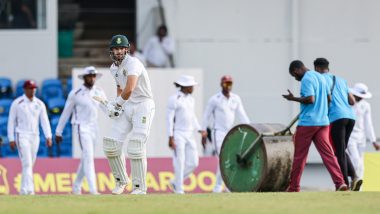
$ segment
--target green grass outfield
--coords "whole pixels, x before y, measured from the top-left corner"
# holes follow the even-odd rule
[[[301,193],[240,193],[218,194],[191,194],[185,195],[163,194],[136,196],[129,195],[115,196],[110,195],[92,196],[51,195],[33,196],[0,196],[0,214],[17,213],[51,213],[55,214],[60,213],[72,214],[79,213],[104,213],[108,214],[115,213],[127,213],[131,214],[140,213],[163,213],[161,214],[173,213],[177,214],[184,213],[194,214],[203,213],[211,214],[212,213],[230,214],[241,213],[277,213],[281,214],[286,213],[304,213],[308,214],[315,213],[342,213],[346,214],[351,213],[359,214],[368,213],[380,213],[380,192],[305,192]]]

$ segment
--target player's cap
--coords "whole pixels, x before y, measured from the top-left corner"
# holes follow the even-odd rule
[[[90,66],[85,68],[84,68],[83,72],[80,74],[78,76],[79,79],[83,79],[84,77],[84,76],[92,74],[95,74],[97,79],[99,79],[102,75],[102,74],[98,72],[94,66]]]
[[[174,83],[179,85],[185,87],[193,86],[198,84],[195,80],[193,76],[186,75],[182,75],[178,80],[174,82]]]
[[[368,87],[365,84],[361,83],[356,83],[353,88],[351,88],[350,87],[349,92],[356,96],[360,97],[361,98],[367,99],[372,97],[372,94],[368,91]]]
[[[227,82],[231,82],[232,84],[233,80],[232,77],[229,75],[224,75],[221,79],[221,81],[222,83]]]
[[[33,89],[37,88],[37,85],[35,81],[31,80],[26,80],[23,85],[23,88],[26,89],[26,88],[29,89]]]

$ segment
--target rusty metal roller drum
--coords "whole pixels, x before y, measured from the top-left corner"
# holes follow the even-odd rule
[[[230,130],[224,139],[220,154],[220,166],[223,179],[230,191],[235,192],[274,192],[286,190],[289,183],[291,169],[293,160],[294,148],[292,138],[292,134],[288,129],[295,123],[296,119],[287,127],[281,124],[244,124],[238,125]]]

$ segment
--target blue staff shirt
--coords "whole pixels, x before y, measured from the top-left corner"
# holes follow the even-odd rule
[[[329,89],[325,79],[322,75],[315,71],[309,69],[304,75],[301,81],[301,91],[300,93],[302,97],[314,96],[315,100],[313,104],[301,104],[301,112],[298,125],[301,126],[325,126],[329,125],[328,110],[328,99]]]
[[[356,120],[355,119],[355,115],[352,106],[349,105],[348,98],[349,89],[348,86],[347,81],[337,76],[335,76],[336,80],[335,79],[335,84],[332,95],[332,100],[329,106],[329,112],[328,114],[330,123],[331,123],[339,119],[343,119],[343,118]],[[331,93],[331,88],[333,84],[333,75],[329,73],[325,73],[321,75],[326,79],[326,80],[328,87]]]

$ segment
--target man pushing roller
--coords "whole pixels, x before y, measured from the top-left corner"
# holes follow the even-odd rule
[[[323,76],[317,72],[307,69],[301,61],[295,60],[289,65],[289,72],[296,80],[301,82],[300,97],[296,97],[288,90],[289,94],[283,96],[286,100],[298,102],[301,104],[301,113],[299,117],[299,121],[294,138],[294,143],[295,147],[293,164],[292,167],[290,184],[288,188],[288,192],[299,192],[301,176],[306,163],[307,154],[312,141],[313,141],[323,160],[324,164],[328,170],[334,182],[337,191],[347,191],[348,189],[335,156],[329,140],[329,132],[328,103],[330,102],[331,98],[329,94],[329,89]]]

